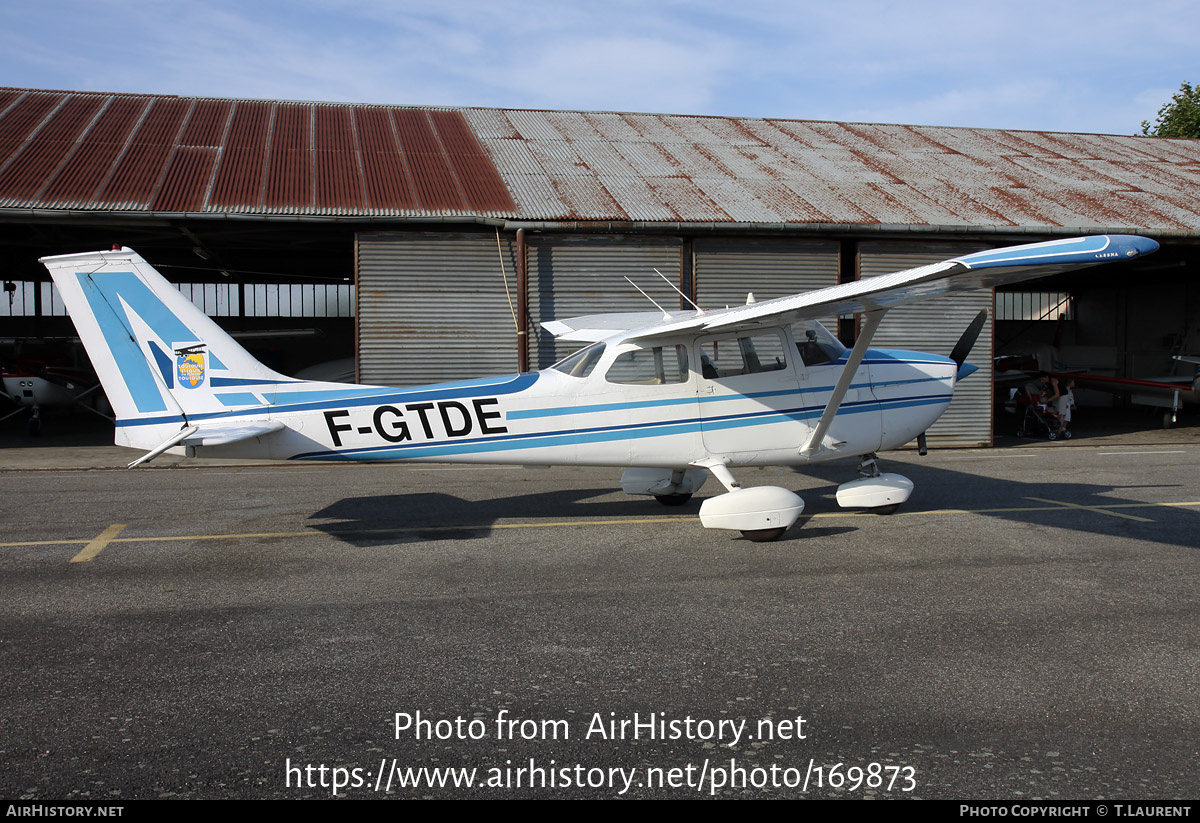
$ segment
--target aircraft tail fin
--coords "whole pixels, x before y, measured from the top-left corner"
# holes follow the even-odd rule
[[[127,249],[41,258],[53,278],[119,421],[186,423],[189,415],[235,412],[273,405],[276,385],[297,382],[262,365],[133,250]]]

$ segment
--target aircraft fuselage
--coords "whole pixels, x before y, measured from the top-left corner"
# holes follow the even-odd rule
[[[270,386],[272,405],[246,413],[245,409],[189,417],[189,423],[218,417],[223,424],[277,419],[286,427],[273,436],[205,449],[207,455],[308,460],[458,462],[489,464],[560,464],[638,467],[683,467],[714,456],[729,465],[796,464],[899,447],[920,434],[943,413],[954,391],[956,365],[946,357],[907,351],[870,349],[858,368],[827,437],[838,447],[805,457],[798,451],[812,432],[846,363],[845,356],[812,365],[806,364],[788,329],[779,327],[746,334],[675,341],[650,347],[610,340],[581,376],[556,367],[533,373],[401,389],[310,383],[292,393],[286,384]],[[173,418],[138,425],[137,443],[160,441],[183,421]],[[257,387],[239,386],[240,402]],[[718,372],[712,358],[734,365]]]

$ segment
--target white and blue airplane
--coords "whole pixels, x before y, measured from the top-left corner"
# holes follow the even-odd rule
[[[985,318],[981,313],[949,356],[868,347],[887,310],[902,302],[1040,277],[1070,268],[1137,258],[1157,250],[1157,242],[1138,236],[1110,235],[1057,240],[981,252],[866,280],[722,310],[591,315],[544,324],[558,339],[589,345],[540,372],[407,388],[306,381],[285,376],[263,366],[131,249],[44,257],[116,414],[116,444],[146,450],[131,468],[170,450],[190,455],[297,460],[441,462],[622,467],[622,490],[673,505],[685,503],[711,473],[727,492],[705,499],[699,511],[703,527],[736,530],[752,540],[775,540],[799,518],[805,503],[790,490],[771,486],[742,488],[731,470],[755,465],[798,465],[858,456],[860,478],[838,486],[838,505],[890,512],[908,499],[914,485],[902,475],[879,472],[875,454],[917,440],[924,450],[924,433],[948,407],[957,382],[976,368],[963,364]],[[815,318],[861,311],[861,331],[852,349],[845,348]]]

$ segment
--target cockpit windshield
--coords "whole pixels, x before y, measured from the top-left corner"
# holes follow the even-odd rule
[[[822,324],[814,320],[804,320],[793,324],[792,330],[800,355],[806,366],[810,366],[835,361],[845,353],[845,347]]]
[[[595,343],[575,353],[554,364],[551,368],[573,377],[583,378],[588,376],[595,367],[604,353],[605,347],[603,343]]]

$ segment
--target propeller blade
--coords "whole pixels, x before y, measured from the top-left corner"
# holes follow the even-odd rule
[[[954,347],[949,356],[957,365],[961,369],[977,339],[986,321],[987,313],[986,309],[980,311],[964,332]]]

